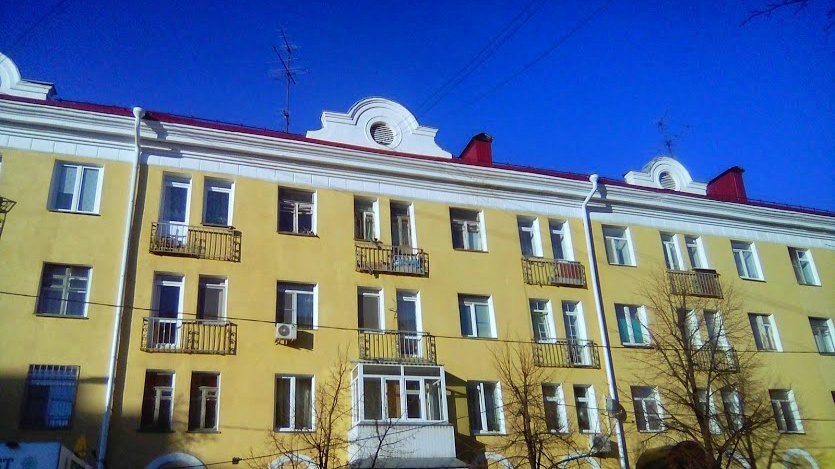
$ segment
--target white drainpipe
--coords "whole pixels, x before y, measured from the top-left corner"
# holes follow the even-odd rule
[[[609,394],[618,406],[619,400],[614,369],[612,363],[611,351],[601,293],[595,253],[593,247],[590,217],[587,205],[598,188],[599,175],[593,174],[589,177],[592,187],[582,204],[583,220],[591,281],[600,331],[604,365],[607,375]],[[629,465],[625,437],[622,422],[619,418],[615,418],[615,431],[618,443],[620,464],[622,469],[629,469]]]
[[[101,425],[99,442],[96,455],[98,469],[104,469],[108,442],[109,430],[113,404],[114,383],[119,349],[120,329],[123,313],[124,294],[125,290],[129,255],[130,255],[130,238],[132,234],[132,225],[136,204],[136,187],[139,170],[139,163],[141,155],[140,134],[140,124],[145,112],[141,107],[133,107],[134,121],[134,148],[135,156],[132,163],[132,179],[129,187],[123,243],[123,250],[120,269],[120,275],[115,302],[115,309],[109,368],[106,387],[104,412]]]

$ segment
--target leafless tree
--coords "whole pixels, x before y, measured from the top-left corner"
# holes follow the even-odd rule
[[[752,10],[746,18],[740,25],[744,25],[753,20],[760,17],[770,17],[772,13],[782,10],[794,10],[795,14],[806,8],[809,4],[811,0],[778,0],[776,1],[767,1],[759,8]],[[835,8],[830,8],[827,13],[828,22],[824,30],[828,30],[835,25]]]

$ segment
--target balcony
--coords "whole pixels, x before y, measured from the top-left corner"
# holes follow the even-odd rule
[[[739,368],[737,353],[733,347],[713,347],[707,346],[699,350],[695,351],[693,358],[696,369],[705,371],[710,370],[716,372],[736,372]]]
[[[365,272],[377,275],[381,273],[408,275],[424,277],[429,277],[429,265],[428,254],[421,249],[402,246],[391,246],[378,243],[356,244],[356,271]]]
[[[429,333],[362,329],[358,333],[359,359],[364,360],[381,363],[405,364],[437,364],[436,357],[435,338]]]
[[[586,288],[586,279],[584,266],[580,262],[561,260],[544,259],[532,258],[522,258],[524,280],[526,284],[535,285],[564,286]]]
[[[241,232],[231,227],[227,228],[218,227],[194,226],[161,222],[153,222],[151,230],[150,252],[156,254],[188,257],[235,262],[240,262],[241,246]]]
[[[543,367],[582,368],[600,368],[599,352],[594,342],[589,340],[571,339],[552,339],[550,340],[533,342],[534,363],[538,366]]]
[[[390,423],[386,421],[356,423],[348,432],[348,458],[356,464],[351,467],[375,467],[361,462],[377,455],[377,467],[431,467],[429,466],[392,466],[380,464],[387,459],[395,458],[454,458],[456,454],[455,447],[455,428],[447,422],[426,422],[420,423],[415,421]],[[379,439],[381,432],[387,432],[390,436],[384,440],[381,447]]]
[[[668,271],[668,275],[672,293],[676,295],[680,295],[713,298],[722,298],[723,296],[719,279],[719,274],[712,270],[702,269],[696,269],[692,271]]]
[[[157,317],[144,317],[143,322],[141,350],[147,352],[177,353],[223,355],[236,355],[237,325],[231,322],[222,320],[187,320]]]

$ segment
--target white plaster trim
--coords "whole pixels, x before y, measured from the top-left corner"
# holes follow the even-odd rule
[[[475,465],[477,466],[482,463],[494,462],[499,465],[504,469],[513,469],[513,464],[506,457],[499,453],[491,452],[486,452],[483,454],[478,456],[475,461]]]
[[[796,466],[792,463],[791,459],[794,459],[795,457],[805,459],[810,465],[814,469],[820,469],[820,467],[815,460],[807,451],[798,448],[788,449],[783,458],[783,464],[785,469],[796,469]]]
[[[593,469],[601,469],[599,462],[595,459],[589,456],[579,457],[584,455],[576,452],[571,452],[566,455],[567,458],[577,458],[570,461],[558,463],[557,468],[563,469],[567,467],[574,462],[582,461],[587,463]]]
[[[660,176],[665,172],[671,176],[676,185],[675,191],[706,195],[706,183],[694,182],[686,168],[679,162],[671,157],[663,156],[658,156],[649,161],[640,171],[629,171],[625,176],[625,181],[629,184],[648,187],[660,188],[664,188],[660,182]]]
[[[737,453],[733,453],[726,451],[722,456],[723,460],[731,459],[737,462],[741,466],[745,469],[751,469],[751,467],[747,460],[741,455]]]
[[[145,469],[159,469],[168,464],[174,463],[185,464],[189,467],[196,468],[205,468],[204,464],[197,458],[191,455],[184,453],[170,453],[157,458],[147,465]]]
[[[22,79],[19,69],[10,57],[0,53],[0,94],[43,100],[50,98],[55,92],[54,86],[50,83],[26,80]]]
[[[301,463],[305,465],[309,469],[318,469],[319,466],[309,457],[298,453],[292,453],[288,455],[282,455],[274,460],[269,465],[269,469],[279,469],[286,464]]]

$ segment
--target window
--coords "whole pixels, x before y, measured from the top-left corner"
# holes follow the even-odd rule
[[[742,429],[745,422],[744,407],[741,395],[736,389],[726,387],[721,390],[721,394],[726,418],[729,428],[734,431]]]
[[[603,226],[603,232],[607,257],[608,263],[615,265],[628,265],[633,266],[635,265],[629,233],[627,228],[611,226]]]
[[[179,344],[182,331],[182,323],[180,319],[180,313],[183,308],[184,277],[180,276],[158,274],[155,276],[152,317],[149,322],[148,341],[148,346],[152,348],[175,348]]]
[[[470,416],[471,428],[474,434],[485,433],[499,433],[503,432],[503,419],[501,395],[499,383],[493,382],[470,382],[468,385],[468,399]]]
[[[164,175],[161,199],[160,222],[164,225],[160,228],[170,230],[161,234],[164,236],[178,236],[183,238],[182,242],[185,243],[186,225],[188,224],[189,214],[190,194],[191,182],[189,178],[175,175]]]
[[[591,365],[591,352],[593,344],[587,339],[582,305],[578,302],[570,301],[563,301],[562,304],[564,324],[568,346],[569,358],[573,365],[584,366]]]
[[[717,434],[721,433],[721,429],[717,413],[711,392],[705,388],[697,388],[696,392],[697,406],[696,411],[698,415],[702,415],[704,418],[709,419],[709,427],[712,434]]]
[[[399,202],[391,202],[391,225],[392,243],[394,246],[407,247],[416,247],[413,237],[414,232],[412,228],[412,208],[411,204]]]
[[[696,269],[706,269],[708,266],[701,238],[696,236],[684,236],[685,243],[691,268]]]
[[[835,353],[835,345],[833,345],[833,323],[831,319],[823,318],[814,318],[810,317],[809,320],[815,342],[819,353],[824,354],[831,354]]]
[[[372,241],[379,238],[377,222],[377,200],[358,197],[354,197],[355,240],[359,240]]]
[[[226,315],[226,278],[207,277],[201,276],[199,280],[198,291],[198,298],[197,319],[208,321],[221,321],[225,319]]]
[[[708,340],[712,347],[720,349],[727,349],[730,347],[724,325],[724,319],[721,313],[717,311],[705,310],[704,313],[704,319]]]
[[[520,241],[522,255],[525,257],[542,257],[542,251],[538,226],[538,222],[536,218],[519,216],[517,219],[518,232]]]
[[[749,319],[752,329],[757,349],[763,351],[782,351],[780,344],[775,322],[773,315],[759,314],[749,314]]]
[[[22,414],[21,427],[29,429],[70,429],[73,414],[79,371],[79,366],[45,365],[30,365],[27,377]]]
[[[169,371],[155,371],[147,370],[145,376],[145,384],[140,425],[142,429],[151,430],[168,431],[172,430],[173,395],[174,393],[174,373]]]
[[[315,329],[317,325],[315,310],[316,301],[315,298],[316,286],[311,284],[285,283],[279,282],[277,288],[277,303],[276,320],[278,323],[291,324],[295,324],[301,329]]]
[[[649,335],[646,326],[647,322],[645,308],[640,306],[615,304],[617,321],[621,343],[628,346],[644,346],[649,344]]]
[[[72,317],[85,317],[88,290],[91,269],[86,267],[52,264],[45,264],[42,276],[40,293],[38,299],[37,314],[65,316]]]
[[[218,427],[219,407],[219,374],[215,373],[197,372],[193,372],[192,375],[190,395],[191,399],[189,411],[189,431],[217,431]]]
[[[354,404],[354,421],[384,420],[446,421],[445,387],[441,367],[423,367],[370,364],[359,364],[353,371],[352,385]]]
[[[396,295],[396,302],[397,308],[396,310],[397,330],[402,333],[398,335],[400,357],[421,358],[424,353],[424,348],[422,345],[422,336],[418,333],[422,327],[422,320],[420,312],[419,292],[397,290]]]
[[[780,433],[802,433],[804,432],[798,408],[795,401],[793,391],[784,389],[780,390],[769,390],[770,397],[777,427]]]
[[[556,340],[556,333],[554,329],[553,319],[550,302],[546,300],[530,299],[529,304],[532,322],[534,339],[538,342],[546,342]]]
[[[312,396],[313,390],[313,378],[309,376],[287,376],[281,375],[276,377],[275,392],[275,405],[274,428],[281,431],[313,431],[313,400]]]
[[[663,431],[663,420],[661,412],[660,399],[657,388],[646,386],[631,386],[634,407],[636,424],[639,431],[644,432],[656,432]]]
[[[451,208],[450,211],[453,247],[456,249],[480,251],[486,250],[482,231],[482,213],[475,211]]]
[[[278,231],[282,233],[287,233],[313,235],[315,231],[314,221],[315,205],[315,193],[298,190],[281,188],[279,191],[279,206]]]
[[[559,260],[566,260],[570,261],[574,260],[573,251],[570,234],[569,226],[566,221],[558,220],[549,220],[549,228],[554,259]]]
[[[595,395],[593,387],[588,385],[574,385],[575,405],[578,421],[578,429],[583,433],[598,433],[598,426],[597,407],[595,399]]]
[[[736,241],[731,241],[732,250],[737,270],[740,277],[746,279],[750,279],[763,280],[756,252],[755,246],[751,243]]]
[[[203,223],[207,225],[232,226],[233,188],[233,182],[224,180],[209,178],[205,178]]]
[[[811,253],[808,249],[792,248],[788,248],[795,275],[799,284],[806,285],[820,285],[815,266]]]
[[[56,163],[49,206],[50,210],[86,213],[98,213],[99,209],[101,180],[103,171],[100,167],[70,163]]]
[[[542,389],[545,419],[547,428],[550,432],[561,433],[568,433],[569,430],[568,425],[567,414],[562,385],[558,384],[542,384]]]
[[[373,289],[358,288],[358,323],[360,329],[380,330],[384,330],[384,319],[382,316],[382,291]]]
[[[495,327],[490,298],[488,297],[459,295],[459,308],[462,336],[467,337],[479,337],[496,338]]]
[[[668,233],[661,233],[661,239],[666,267],[668,270],[679,271],[683,270],[683,264],[678,246],[678,240],[676,235]]]

